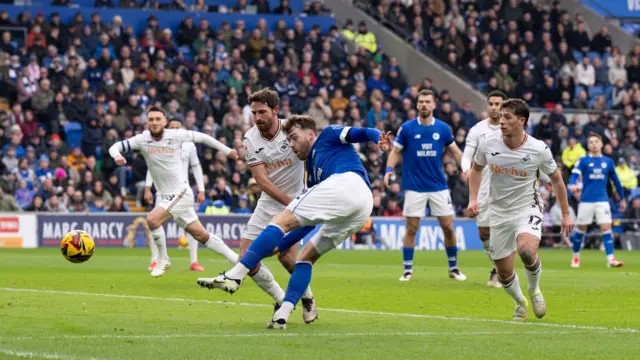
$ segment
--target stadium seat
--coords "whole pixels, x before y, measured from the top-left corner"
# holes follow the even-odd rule
[[[576,63],[580,63],[581,62],[583,57],[583,53],[580,51],[575,51],[575,49],[572,53],[575,59],[576,59]]]
[[[76,122],[69,122],[64,126],[64,130],[66,135],[66,144],[69,148],[73,148],[80,147],[82,141],[83,129],[82,125]]]
[[[600,58],[600,54],[598,52],[590,51],[587,55],[593,63],[593,60],[596,58]]]

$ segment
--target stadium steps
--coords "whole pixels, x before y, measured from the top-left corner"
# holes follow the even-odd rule
[[[133,199],[128,199],[124,201],[128,205],[131,212],[145,212],[145,208],[144,207],[140,207],[136,205],[136,201]]]

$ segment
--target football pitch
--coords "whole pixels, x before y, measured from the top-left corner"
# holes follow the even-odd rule
[[[319,309],[319,320],[309,325],[303,324],[300,307],[293,312],[286,330],[266,330],[265,326],[272,313],[271,300],[248,279],[235,295],[198,288],[195,279],[203,274],[188,271],[188,250],[171,249],[172,268],[161,278],[151,278],[148,270],[148,249],[97,249],[92,259],[81,265],[65,261],[57,248],[37,249],[0,249],[0,359],[394,359],[634,359],[640,359],[640,252],[619,252],[618,256],[627,263],[622,269],[606,269],[604,254],[598,251],[583,251],[581,269],[570,269],[570,251],[548,250],[541,252],[543,267],[541,286],[548,308],[547,317],[537,320],[529,307],[529,320],[524,323],[512,323],[513,302],[503,289],[487,288],[488,261],[481,251],[460,252],[460,267],[470,280],[461,283],[448,279],[444,252],[416,251],[414,279],[401,284],[401,253],[386,251],[335,251],[325,256],[314,268],[312,287]],[[209,277],[229,268],[229,264],[205,249],[200,249],[200,261]],[[265,262],[285,288],[289,276],[273,258]],[[526,278],[519,262],[520,282],[526,292]]]

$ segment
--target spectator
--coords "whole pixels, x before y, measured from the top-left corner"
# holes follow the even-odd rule
[[[45,211],[55,213],[66,213],[68,212],[60,200],[58,196],[54,193],[45,202],[44,207]]]
[[[619,82],[625,83],[627,80],[627,71],[624,66],[622,57],[618,57],[615,62],[614,66],[609,68],[608,78],[611,85],[615,85]]]
[[[631,191],[635,190],[638,186],[638,180],[637,176],[633,170],[629,167],[626,160],[622,156],[618,160],[617,165],[615,171],[626,193],[624,196],[627,196]]]
[[[562,152],[562,162],[568,170],[572,170],[573,168],[580,158],[586,156],[586,150],[582,147],[581,143],[577,142],[576,138],[572,137],[568,140],[567,146]]]
[[[375,35],[369,31],[367,29],[366,23],[363,21],[361,21],[358,26],[358,30],[353,39],[356,44],[357,45],[366,49],[370,53],[376,53],[378,48]]]
[[[0,186],[0,211],[7,212],[18,212],[22,211],[22,210],[16,202],[16,200],[12,195],[5,193],[4,187]]]

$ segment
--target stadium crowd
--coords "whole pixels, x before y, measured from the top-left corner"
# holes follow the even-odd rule
[[[333,28],[322,34],[318,25],[306,33],[300,20],[289,30],[283,22],[271,30],[263,19],[251,30],[242,22],[221,24],[216,30],[205,20],[196,21],[187,12],[178,29],[164,28],[153,15],[147,18],[147,28],[139,35],[118,16],[106,20],[96,11],[86,19],[80,13],[71,24],[62,24],[59,15],[11,18],[2,11],[0,23],[28,27],[26,41],[14,40],[10,32],[3,33],[0,45],[0,72],[3,84],[0,95],[7,100],[6,110],[0,111],[1,172],[3,176],[0,210],[15,210],[61,212],[90,212],[142,210],[149,208],[142,196],[147,166],[141,156],[129,154],[128,167],[117,167],[106,151],[114,142],[143,131],[145,122],[144,108],[155,103],[167,109],[170,117],[180,118],[186,128],[205,132],[242,151],[242,135],[253,125],[246,97],[266,85],[275,89],[281,97],[280,117],[302,112],[311,115],[323,126],[334,124],[365,126],[395,132],[403,122],[416,116],[415,100],[419,90],[430,89],[438,93],[438,107],[433,115],[451,125],[457,145],[463,150],[467,131],[487,114],[474,115],[469,102],[456,102],[446,89],[435,89],[428,78],[409,83],[396,59],[386,55],[364,23],[347,22],[343,29]],[[457,69],[489,84],[487,88],[504,90],[509,96],[523,96],[531,105],[544,104],[550,113],[531,129],[532,135],[548,142],[567,174],[585,150],[585,136],[593,131],[605,135],[605,152],[618,163],[617,171],[630,195],[636,189],[640,164],[636,104],[640,104],[640,87],[628,67],[638,65],[640,47],[627,57],[616,54],[610,43],[600,48],[594,39],[577,49],[589,54],[600,49],[598,60],[611,52],[603,66],[627,63],[627,76],[609,72],[595,78],[607,81],[620,101],[615,106],[605,99],[599,114],[591,115],[591,121],[582,127],[575,117],[565,118],[564,109],[579,104],[589,107],[598,82],[577,83],[578,75],[565,76],[575,49],[572,45],[561,63],[556,48],[542,50],[550,44],[574,44],[569,41],[548,41],[550,35],[534,36],[534,48],[520,46],[512,52],[508,42],[530,36],[521,26],[529,13],[535,23],[555,34],[569,19],[555,7],[547,14],[523,0],[518,17],[510,13],[511,1],[501,7],[489,6],[480,18],[481,1],[466,1],[464,7],[438,0],[407,7],[399,1],[376,4],[379,14],[388,14],[390,21],[412,21],[415,46],[454,62]],[[199,211],[212,214],[247,213],[254,207],[261,191],[243,160],[231,163],[220,153],[201,148],[200,153],[208,196]],[[374,190],[374,216],[401,216],[403,196],[398,179],[387,190],[381,182],[386,158],[372,146],[358,148],[370,174]],[[468,186],[460,179],[454,159],[447,157],[444,164],[457,216],[464,216],[468,199]],[[554,206],[549,187],[542,185],[551,227]],[[477,58],[492,71],[480,71],[480,66],[466,72],[458,64],[473,64]],[[325,10],[316,1],[306,11],[321,15]],[[559,97],[543,97],[545,81]],[[347,53],[345,41],[353,41],[358,45],[355,53]],[[565,93],[554,86],[556,79],[572,89]],[[608,108],[623,109],[622,115],[614,120]],[[517,27],[504,36],[499,27]],[[275,13],[288,12],[285,0]],[[247,1],[239,0],[239,8],[229,10],[240,12]],[[480,31],[472,42],[474,28],[492,30]]]

